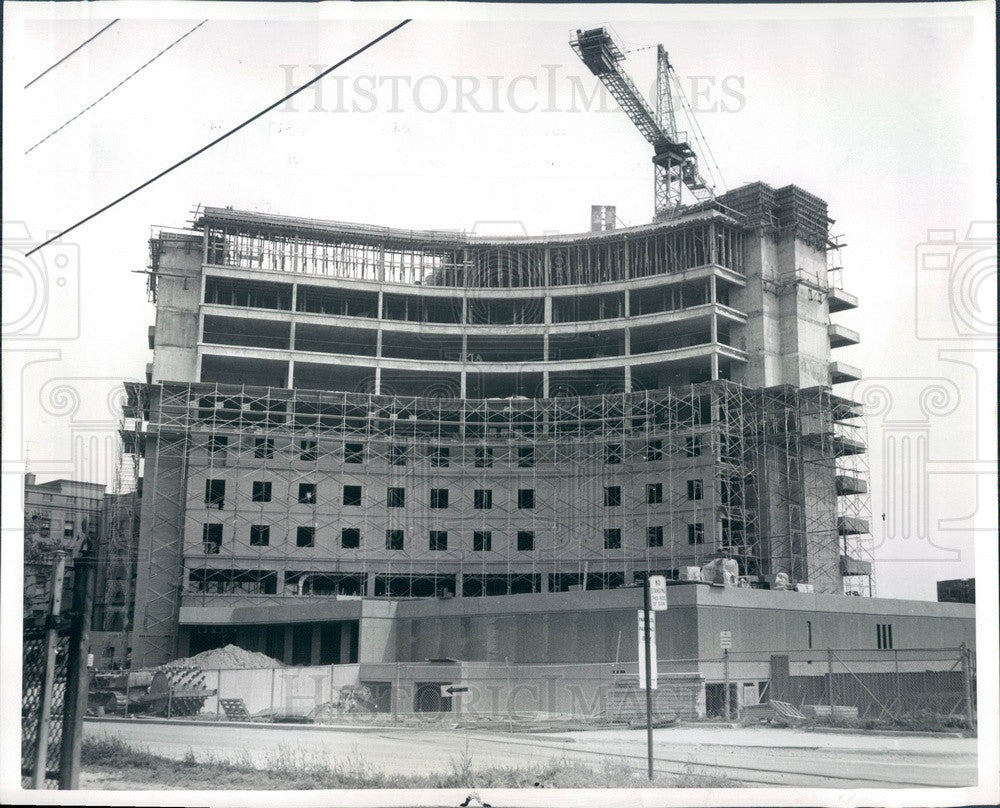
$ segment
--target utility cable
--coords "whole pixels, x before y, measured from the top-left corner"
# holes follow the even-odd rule
[[[412,19],[405,19],[313,78],[235,127],[118,198],[43,242],[26,253],[26,257],[53,242],[135,194],[174,170],[185,164],[255,121],[319,81],[333,71],[388,37],[410,22]]]
[[[201,26],[208,22],[207,18],[196,25],[151,58],[103,95],[30,147],[24,154],[29,153],[106,98],[172,48],[190,35]]]
[[[96,38],[105,31],[119,21],[119,18],[116,18],[103,28],[86,40],[63,57],[26,84],[24,89],[28,88],[49,72],[66,60]]]

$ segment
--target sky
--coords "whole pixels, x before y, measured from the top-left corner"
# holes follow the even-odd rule
[[[864,381],[835,389],[867,405],[877,595],[934,600],[936,580],[979,575],[981,587],[996,578],[995,381],[996,282],[993,6],[987,3],[785,7],[590,7],[410,6],[415,20],[303,94],[30,258],[25,249],[86,216],[236,125],[396,23],[396,7],[123,3],[116,6],[6,3],[4,25],[4,479],[15,484],[26,468],[42,479],[73,477],[111,484],[114,478],[114,405],[122,379],[143,379],[154,309],[147,301],[144,275],[151,227],[185,227],[200,204],[344,221],[505,234],[585,231],[591,204],[614,204],[624,225],[642,224],[653,216],[651,149],[573,53],[568,43],[573,29],[609,24],[630,50],[625,67],[644,91],[653,86],[656,43],[664,43],[714,155],[720,191],[759,179],[778,187],[792,182],[826,200],[846,247],[839,255],[845,288],[860,298],[860,308],[834,317],[863,336],[860,346],[837,349],[832,357],[863,368]],[[27,83],[113,19],[120,20],[29,87]]]

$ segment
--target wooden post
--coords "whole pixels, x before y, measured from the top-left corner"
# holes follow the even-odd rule
[[[40,695],[39,714],[34,769],[32,779],[32,788],[39,789],[44,787],[48,753],[48,733],[51,715],[51,703],[54,681],[54,674],[58,637],[58,621],[61,609],[62,594],[65,571],[65,557],[61,552],[57,557],[53,570],[50,607],[47,623],[45,647],[45,668]]]
[[[66,693],[63,715],[63,724],[60,755],[59,790],[74,790],[79,788],[79,781],[83,720],[86,712],[89,686],[89,671],[87,660],[89,646],[90,618],[93,605],[94,581],[94,554],[88,551],[75,560],[75,569],[72,612],[73,620],[69,642]]]

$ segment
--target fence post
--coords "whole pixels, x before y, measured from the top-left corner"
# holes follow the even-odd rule
[[[899,653],[898,649],[894,649],[894,666],[896,693],[897,709],[897,718],[901,718],[903,714],[903,704],[900,675],[899,662]]]
[[[217,706],[216,715],[218,721],[221,716],[221,668],[217,670],[217,681],[216,696]]]
[[[724,671],[724,690],[723,717],[725,721],[729,721],[731,713],[730,696],[730,682],[729,659],[729,653],[728,649],[724,649],[723,665]]]
[[[399,711],[399,705],[401,697],[400,686],[400,661],[395,663],[396,680],[395,687],[395,697],[392,702],[393,706],[393,722],[394,724],[398,723]]]
[[[87,659],[94,589],[94,554],[88,551],[81,554],[75,563],[72,612],[73,620],[69,641],[67,675],[60,753],[59,786],[60,790],[74,790],[79,788],[79,776],[83,721],[87,707],[89,683],[89,673]]]
[[[836,723],[834,699],[833,659],[834,654],[832,649],[827,649],[827,655],[828,671],[827,675],[828,679],[828,698],[830,709],[830,720],[832,724]]]
[[[270,718],[273,722],[274,716],[274,695],[275,677],[275,673],[276,669],[272,666],[271,671],[270,702],[269,709]]]
[[[51,714],[51,701],[54,685],[54,674],[58,637],[58,620],[60,615],[65,566],[65,556],[59,552],[53,569],[50,607],[47,619],[47,627],[45,645],[45,666],[40,695],[34,769],[32,779],[32,788],[39,789],[44,788],[48,751],[48,733]]]
[[[963,672],[964,691],[966,710],[966,716],[970,729],[974,730],[976,727],[976,718],[973,700],[972,673],[971,668],[971,651],[965,643],[961,643],[961,657]]]

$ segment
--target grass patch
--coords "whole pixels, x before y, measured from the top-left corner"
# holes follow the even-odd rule
[[[384,788],[728,788],[741,784],[723,775],[706,775],[695,772],[690,763],[680,775],[658,775],[651,783],[644,773],[620,758],[606,758],[593,765],[561,756],[523,766],[477,766],[469,748],[451,758],[445,771],[423,775],[388,774],[370,762],[356,748],[346,757],[331,761],[326,755],[282,745],[266,762],[265,767],[256,767],[247,750],[234,759],[217,759],[210,755],[199,757],[190,749],[180,761],[155,755],[146,749],[130,745],[115,735],[83,739],[81,760],[84,775],[101,775],[108,785],[96,783],[94,787],[132,787],[144,785],[151,789],[178,786],[192,790],[290,790]]]

